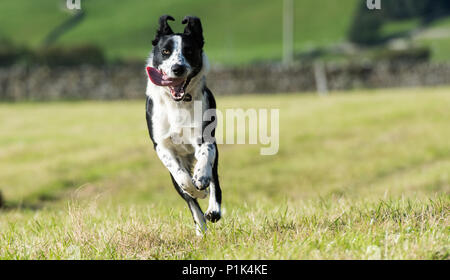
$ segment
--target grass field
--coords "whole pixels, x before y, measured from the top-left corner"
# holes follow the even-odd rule
[[[227,65],[242,64],[271,59],[279,60],[282,56],[282,1],[260,0],[222,0],[218,1],[200,0],[139,0],[119,1],[97,0],[93,1],[81,0],[81,8],[86,12],[83,21],[62,35],[54,44],[65,46],[85,44],[94,44],[104,49],[108,60],[123,59],[145,59],[148,55],[157,25],[157,20],[161,14],[172,14],[178,21],[171,23],[176,33],[182,31],[181,19],[186,15],[197,15],[202,19],[206,41],[205,50],[213,61]],[[327,47],[347,41],[349,27],[352,22],[359,0],[296,0],[294,7],[294,47],[296,52],[303,53],[318,47]],[[45,38],[56,28],[72,16],[69,10],[65,8],[65,0],[42,0],[38,1],[17,0],[0,2],[0,10],[4,12],[0,18],[0,44],[3,38],[16,44],[36,48],[42,47]],[[436,62],[450,61],[449,49],[450,39],[449,24],[450,18],[447,17],[437,21],[414,36],[412,44],[429,47],[431,51],[431,59]],[[384,36],[400,31],[412,30],[418,27],[420,20],[411,19],[404,21],[389,22],[380,30]]]
[[[5,205],[0,211],[0,259],[319,259],[449,259],[450,243],[449,207],[450,203],[450,88],[432,88],[334,93],[323,99],[313,95],[249,95],[217,98],[219,108],[280,108],[280,150],[275,156],[260,156],[260,145],[220,145],[220,173],[224,199],[224,218],[216,224],[209,224],[209,233],[203,238],[198,238],[188,209],[171,185],[167,171],[156,157],[147,134],[144,113],[144,101],[96,102],[73,102],[0,104],[0,186]]]
[[[81,7],[86,13],[85,20],[61,37],[56,43],[66,45],[88,43],[95,44],[105,49],[108,58],[130,58],[145,59],[148,55],[160,15],[169,14],[176,18],[176,22],[171,23],[175,32],[182,32],[181,20],[186,15],[197,15],[202,19],[206,41],[205,47],[208,54],[214,61],[226,64],[246,63],[255,60],[281,58],[282,52],[282,1],[260,0],[223,0],[219,1],[197,0],[135,0],[111,2],[107,0],[81,1]],[[358,0],[342,0],[338,2],[331,0],[304,0],[295,2],[295,46],[297,50],[334,43],[345,40],[347,29],[351,21]],[[50,31],[70,17],[70,13],[64,7],[65,0],[43,0],[38,3],[23,0],[1,1],[0,10],[9,11],[0,17],[0,37],[5,37],[17,43],[39,47]]]

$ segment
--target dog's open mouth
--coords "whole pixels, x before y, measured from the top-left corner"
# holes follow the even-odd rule
[[[163,72],[155,68],[151,67],[147,67],[146,69],[149,77],[152,82],[156,85],[161,86],[165,86],[169,87],[172,97],[175,101],[179,101],[184,99],[185,95],[185,91],[189,83],[190,79],[186,77],[177,78],[173,78],[169,77]]]

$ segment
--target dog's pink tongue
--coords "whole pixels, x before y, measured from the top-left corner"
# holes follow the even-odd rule
[[[164,80],[163,79],[162,73],[156,69],[148,66],[147,68],[146,66],[147,73],[151,81],[156,85],[160,86],[164,86],[163,83]]]
[[[150,79],[155,85],[162,86],[177,86],[183,83],[185,79],[179,78],[169,78],[165,75],[163,75],[160,71],[155,68],[148,66],[146,67],[147,73]]]

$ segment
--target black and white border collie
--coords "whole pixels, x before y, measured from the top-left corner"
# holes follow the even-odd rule
[[[181,23],[186,25],[183,33],[174,33],[168,24],[168,20],[174,21],[173,17],[166,15],[160,17],[158,30],[152,43],[153,47],[148,60],[146,69],[148,77],[146,93],[146,116],[149,133],[158,157],[169,171],[174,186],[178,193],[187,203],[195,221],[197,235],[202,235],[206,229],[206,220],[216,223],[221,217],[221,202],[222,198],[218,175],[218,151],[214,136],[216,121],[215,116],[205,121],[184,123],[180,119],[186,119],[186,112],[194,117],[194,103],[201,104],[201,112],[211,111],[215,114],[216,103],[211,91],[207,88],[205,76],[208,66],[207,58],[203,51],[204,42],[201,21],[198,17],[186,16]],[[207,198],[208,190],[210,195],[208,208],[204,215],[199,205],[197,199]],[[204,133],[208,126],[208,130],[209,136]]]

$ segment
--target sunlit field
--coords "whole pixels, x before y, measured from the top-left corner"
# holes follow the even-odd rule
[[[0,211],[0,258],[5,259],[449,259],[450,243],[450,88],[434,88],[343,92],[332,93],[327,97],[305,94],[248,95],[217,98],[218,108],[272,108],[280,110],[279,152],[272,156],[260,156],[261,145],[219,145],[219,171],[223,194],[223,218],[217,224],[208,224],[208,233],[203,237],[197,237],[189,209],[172,186],[168,172],[160,162],[152,148],[145,122],[145,101],[85,102],[25,103],[0,103],[0,188],[3,199]],[[202,204],[204,211],[207,207],[206,199]]]

